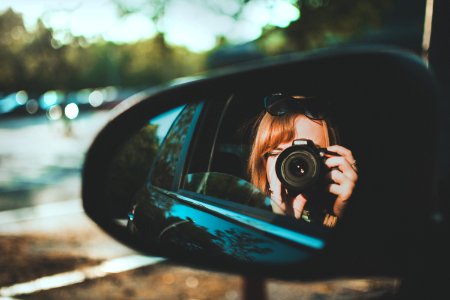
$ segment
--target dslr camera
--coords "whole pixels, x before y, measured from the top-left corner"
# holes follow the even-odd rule
[[[325,148],[317,148],[312,141],[307,139],[298,139],[293,141],[292,145],[281,152],[276,161],[276,172],[279,179],[283,186],[293,195],[306,192],[318,188],[315,186],[325,182],[325,174],[330,170],[325,164],[326,155],[332,155],[336,156],[337,154],[329,151]]]
[[[317,221],[321,222],[327,212],[332,211],[332,207],[334,198],[326,189],[328,183],[325,177],[330,170],[325,164],[326,158],[330,156],[337,156],[339,154],[329,151],[325,148],[316,147],[312,140],[306,139],[298,139],[293,141],[292,145],[280,153],[277,159],[275,167],[277,175],[283,187],[286,188],[289,195],[295,196],[301,193],[307,195],[308,201],[305,207],[302,218],[308,222]]]

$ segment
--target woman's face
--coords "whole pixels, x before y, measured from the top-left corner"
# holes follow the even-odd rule
[[[270,155],[267,160],[266,167],[267,178],[269,182],[272,182],[272,178],[278,180],[275,170],[275,166],[276,160],[278,156],[283,150],[292,145],[293,139],[308,139],[313,141],[316,146],[322,147],[326,147],[327,143],[325,134],[324,133],[323,124],[322,126],[321,122],[311,120],[303,115],[299,115],[295,120],[294,124],[295,126],[295,136],[292,140],[279,144],[271,153],[274,155]]]

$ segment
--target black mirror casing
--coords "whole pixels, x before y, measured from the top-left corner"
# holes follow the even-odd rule
[[[148,247],[131,235],[126,227],[118,225],[113,219],[114,211],[123,209],[123,203],[111,203],[105,195],[106,175],[116,151],[152,117],[170,109],[200,99],[208,101],[218,101],[233,94],[269,93],[280,87],[285,91],[298,90],[332,99],[337,105],[337,121],[345,135],[345,142],[357,156],[361,184],[357,188],[344,217],[333,232],[324,236],[325,248],[320,250],[308,249],[308,259],[298,259],[288,264],[273,261],[268,264],[250,261],[244,266],[235,260],[219,261],[186,254],[182,251],[170,253],[170,257],[181,263],[240,273],[264,273],[268,277],[313,279],[333,276],[370,275],[404,276],[411,262],[419,253],[427,220],[420,217],[430,214],[434,197],[436,126],[436,90],[432,75],[421,59],[414,55],[396,49],[380,47],[378,49],[358,48],[330,49],[299,55],[291,55],[217,73],[161,90],[148,90],[122,104],[129,106],[120,113],[100,132],[87,154],[83,170],[82,194],[85,211],[101,228],[124,244],[152,255],[165,256],[163,248],[155,247],[150,252]],[[225,219],[245,229],[244,224],[226,214],[221,215],[215,211],[213,216]],[[268,236],[261,228],[257,230],[262,237]],[[272,233],[271,238],[276,241],[283,240]],[[199,205],[191,208],[202,211]],[[246,109],[246,103],[242,100],[242,108]]]

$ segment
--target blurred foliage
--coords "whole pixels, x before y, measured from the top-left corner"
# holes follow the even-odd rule
[[[45,27],[41,21],[31,33],[25,29],[21,15],[9,9],[0,16],[0,91],[6,92],[23,89],[40,92],[50,89],[62,89],[67,90],[112,85],[146,87],[165,82],[178,77],[190,75],[212,68],[245,60],[258,59],[264,56],[296,51],[301,51],[356,41],[389,43],[399,45],[414,51],[420,51],[424,14],[425,0],[279,0],[294,4],[300,10],[300,18],[293,22],[286,29],[270,25],[265,26],[261,37],[249,43],[252,47],[243,47],[239,49],[224,36],[218,36],[216,48],[206,53],[193,53],[184,48],[166,44],[163,20],[166,16],[166,11],[176,0],[138,0],[132,1],[114,0],[120,15],[124,16],[135,13],[145,14],[154,23],[158,33],[154,38],[130,44],[117,44],[101,40],[87,41],[82,37],[69,36],[70,43],[61,45],[54,37],[52,30]],[[228,1],[208,0],[191,0],[214,13],[226,15],[237,21],[247,17],[244,13],[246,6],[258,1],[264,3],[269,9],[275,0],[232,0]]]
[[[146,87],[162,83],[175,78],[201,72],[204,65],[205,55],[192,53],[181,47],[168,47],[161,35],[131,44],[117,44],[100,40],[94,43],[89,43],[82,37],[71,37],[72,41],[68,44],[61,45],[54,38],[52,29],[46,28],[40,20],[32,32],[27,31],[21,15],[10,9],[0,15],[0,91],[9,92],[24,89],[36,93],[41,93],[51,89],[73,90],[82,88],[107,86],[111,85],[141,87]]]
[[[216,48],[209,52],[206,68],[213,68],[240,62],[244,60],[256,60],[264,56],[284,53],[301,51],[355,42],[392,44],[417,52],[421,52],[421,42],[425,10],[425,0],[288,0],[231,0],[227,1],[211,0],[192,0],[192,2],[220,15],[225,15],[238,22],[249,18],[246,9],[256,2],[262,3],[268,9],[275,9],[275,2],[287,2],[297,7],[301,17],[285,28],[280,28],[273,25],[266,25],[261,36],[255,41],[250,42],[251,46],[243,45],[234,45],[228,39],[226,35],[217,37]],[[166,11],[171,5],[180,0],[135,0],[132,4],[124,0],[115,0],[122,15],[145,12],[153,22],[164,39],[165,33],[163,27],[158,26],[166,16]]]
[[[299,0],[298,3],[301,13],[301,18],[294,22],[281,34],[279,29],[271,28],[271,34],[267,34],[261,42],[268,52],[293,51],[304,50],[328,46],[348,41],[359,37],[371,31],[381,30],[383,24],[382,15],[393,8],[394,0],[342,0],[338,1],[328,0]]]
[[[375,31],[383,27],[383,16],[394,8],[395,4],[403,1],[401,0],[318,0],[230,0],[226,2],[210,0],[196,0],[192,2],[198,3],[215,13],[228,16],[237,21],[248,18],[244,13],[246,7],[252,5],[254,1],[262,3],[269,9],[274,9],[274,2],[287,2],[295,5],[300,10],[300,18],[292,23],[286,28],[278,28],[272,25],[267,25],[259,42],[264,51],[270,54],[276,54],[281,52],[305,50],[320,47],[358,37],[370,31]],[[131,4],[124,0],[115,0],[121,14],[125,15],[145,11],[158,28],[158,24],[165,16],[166,9],[177,0],[143,0],[135,1]],[[227,44],[226,36],[218,37],[218,48]],[[419,2],[426,2],[422,0],[411,0],[415,5]]]

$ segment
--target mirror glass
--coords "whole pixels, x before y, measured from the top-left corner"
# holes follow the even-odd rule
[[[195,161],[201,161],[194,156],[207,156],[208,160],[201,164],[188,164],[185,174],[182,178],[181,189],[208,196],[237,203],[281,215],[287,216],[319,228],[332,228],[336,225],[338,218],[342,217],[358,180],[357,168],[352,152],[341,143],[341,135],[333,118],[333,110],[330,100],[325,97],[286,93],[275,92],[268,94],[235,94],[227,101],[221,114],[216,116],[221,120],[216,133],[212,147],[205,151],[197,144],[191,158]],[[201,141],[205,139],[199,126],[197,136]]]
[[[111,216],[122,222],[126,222],[127,213],[131,208],[134,194],[145,184],[156,155],[164,139],[172,124],[183,108],[185,106],[180,106],[168,111],[148,120],[142,128],[138,132],[132,133],[128,139],[113,156],[106,173],[106,182],[104,190],[104,194],[110,205]]]
[[[286,263],[305,259],[307,253],[325,247],[324,238],[334,227],[345,211],[345,206],[350,199],[358,177],[352,154],[340,141],[341,135],[333,119],[332,103],[325,97],[275,91],[271,93],[231,93],[210,101],[193,101],[152,117],[117,150],[109,166],[105,194],[110,204],[111,218],[134,235],[147,250],[166,255],[172,251],[180,251],[180,245],[188,253],[211,258],[220,257],[239,261],[282,262]]]

